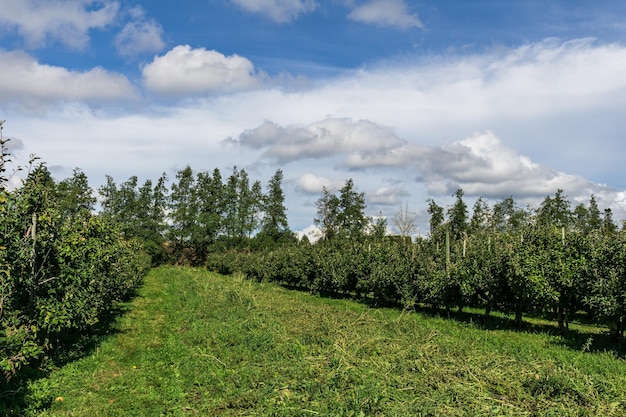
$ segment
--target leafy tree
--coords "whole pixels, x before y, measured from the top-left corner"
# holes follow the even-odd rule
[[[329,240],[338,234],[340,230],[339,216],[340,208],[340,201],[338,197],[327,188],[323,186],[321,197],[316,202],[317,212],[317,216],[314,220],[314,222],[321,230],[323,238]]]
[[[140,227],[137,221],[139,217],[139,198],[137,186],[138,180],[137,176],[132,176],[126,181],[118,186],[111,177],[106,175],[106,184],[99,188],[99,193],[102,198],[102,215],[108,219],[120,225],[127,237],[141,236]]]
[[[224,225],[226,236],[232,240],[242,235],[242,226],[240,225],[239,206],[239,170],[235,166],[232,173],[228,178],[224,189],[225,201]]]
[[[617,225],[613,222],[612,212],[611,208],[606,208],[604,211],[602,230],[605,235],[612,235],[616,233],[617,229]]]
[[[458,188],[454,195],[456,198],[455,203],[448,210],[448,215],[451,235],[454,239],[459,240],[462,238],[467,229],[468,212],[466,203],[463,200],[464,192]]]
[[[507,232],[519,231],[521,228],[529,223],[530,212],[519,207],[513,198],[514,197],[508,197],[494,205],[492,219],[492,229]]]
[[[592,231],[602,229],[603,222],[601,213],[599,209],[594,195],[591,195],[589,202],[589,206],[585,207],[582,203],[576,206],[573,212],[573,217],[576,229],[586,234],[590,233]]]
[[[226,199],[224,223],[227,237],[234,243],[240,242],[245,238],[250,238],[259,225],[259,217],[262,201],[262,188],[260,182],[256,181],[251,186],[249,175],[245,170],[235,167],[232,174],[229,177],[225,186],[225,193]]]
[[[178,171],[176,175],[176,181],[172,183],[169,204],[170,211],[169,216],[170,221],[169,236],[174,245],[174,254],[176,261],[183,253],[183,249],[188,246],[194,234],[194,227],[196,226],[197,212],[197,208],[194,193],[195,180],[191,166],[187,166],[183,169]]]
[[[132,176],[118,187],[111,176],[106,175],[106,184],[99,188],[99,193],[102,199],[100,216],[117,225],[127,238],[137,238],[141,240],[145,250],[151,257],[154,265],[161,264],[164,260],[163,244],[166,224],[165,213],[168,208],[167,193],[167,177],[164,173],[153,187],[152,180],[146,180],[139,188],[137,176]]]
[[[245,233],[248,238],[251,238],[255,231],[259,230],[262,220],[262,213],[265,199],[262,190],[262,186],[260,181],[257,180],[252,183],[252,187],[250,189],[250,193],[247,197],[246,202],[245,225]]]
[[[100,214],[106,216],[113,217],[118,213],[119,209],[117,199],[117,185],[114,180],[110,175],[106,175],[105,180],[106,180],[105,184],[98,189],[98,193],[102,199],[101,204],[101,210]]]
[[[474,204],[472,211],[472,215],[469,223],[468,230],[472,233],[485,229],[489,226],[492,214],[489,206],[485,200],[481,197],[479,197]]]
[[[572,214],[570,210],[570,203],[563,194],[563,189],[558,189],[553,198],[546,196],[546,197],[540,206],[537,213],[537,219],[538,223],[546,227],[555,226],[559,228],[570,228],[572,221]]]
[[[612,235],[598,236],[591,240],[591,257],[588,270],[589,274],[588,287],[584,299],[599,320],[609,325],[620,339],[623,339],[624,331],[626,324],[626,293],[624,289],[626,285],[626,235],[623,231]]]
[[[437,205],[433,199],[429,199],[428,202],[429,205],[427,210],[430,215],[430,234],[432,238],[438,235],[444,223],[444,211],[443,207]]]
[[[339,235],[343,237],[359,238],[364,236],[370,220],[365,215],[365,193],[355,192],[353,180],[349,179],[339,191],[339,197],[324,187],[322,191],[322,196],[316,201],[317,211],[317,216],[313,221],[320,228],[325,239],[329,239]]]
[[[596,199],[593,193],[590,198],[588,212],[588,224],[591,230],[599,230],[602,226],[602,222],[601,213],[598,207]]]
[[[200,236],[199,242],[204,246],[204,251],[209,246],[216,242],[223,230],[223,218],[225,214],[226,199],[224,193],[221,172],[216,167],[210,176],[206,171],[198,173],[196,181],[196,198],[198,205],[198,225]]]
[[[71,177],[58,183],[57,190],[60,200],[60,207],[61,215],[65,218],[71,218],[93,212],[95,207],[96,199],[93,191],[89,185],[87,177],[81,169],[75,168]]]
[[[137,190],[136,211],[133,218],[135,223],[133,237],[140,238],[146,251],[151,257],[153,265],[158,265],[165,261],[165,255],[163,246],[164,242],[165,215],[166,205],[165,187],[164,182],[167,178],[162,176],[154,187],[151,180],[146,180],[142,186]]]
[[[380,211],[379,215],[371,219],[368,229],[368,236],[376,241],[382,240],[387,234],[388,224],[387,219]]]
[[[341,231],[345,233],[350,237],[360,237],[364,234],[370,220],[365,215],[365,193],[359,193],[354,190],[354,184],[352,179],[348,179],[345,184],[340,190],[339,201],[339,220]]]
[[[278,169],[268,183],[268,190],[263,201],[263,217],[261,225],[261,234],[268,236],[274,240],[278,240],[286,233],[288,233],[289,229],[284,201],[285,199],[282,187],[283,174],[282,170]]]

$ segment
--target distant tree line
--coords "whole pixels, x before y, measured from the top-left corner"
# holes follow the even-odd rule
[[[611,209],[600,210],[593,194],[587,204],[578,204],[573,208],[561,190],[546,197],[537,209],[519,207],[513,198],[509,197],[491,206],[482,198],[477,199],[470,214],[461,189],[456,190],[454,203],[446,209],[431,199],[427,201],[430,218],[430,232],[428,237],[387,236],[364,218],[364,194],[354,193],[352,181],[348,181],[339,196],[324,190],[317,204],[318,216],[315,220],[323,232],[323,239],[314,245],[302,242],[279,248],[246,253],[232,252],[216,254],[209,258],[208,267],[223,273],[242,272],[252,279],[278,282],[305,288],[315,292],[338,293],[367,298],[376,305],[400,305],[407,309],[420,304],[446,310],[476,307],[484,310],[485,318],[495,311],[512,314],[516,325],[521,327],[523,314],[553,314],[561,331],[566,331],[569,321],[574,315],[584,313],[588,318],[610,327],[618,339],[622,340],[626,323],[626,232],[614,223]],[[404,232],[414,230],[411,219],[416,219],[406,207],[402,207],[394,220],[402,223]]]
[[[188,166],[178,171],[168,188],[168,177],[164,174],[154,183],[147,179],[141,186],[135,176],[118,185],[107,175],[106,184],[98,189],[101,200],[101,216],[119,225],[126,236],[139,239],[152,257],[154,265],[165,262],[182,264],[203,265],[209,253],[232,249],[268,248],[296,239],[289,229],[282,187],[283,174],[280,169],[269,179],[265,192],[259,180],[252,181],[245,170],[236,167],[226,179],[217,167],[211,172],[201,171],[196,173]]]

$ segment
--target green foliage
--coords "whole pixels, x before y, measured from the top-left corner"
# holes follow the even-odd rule
[[[591,241],[591,257],[588,267],[589,278],[584,299],[599,319],[607,323],[622,337],[626,323],[626,284],[626,235],[623,231],[619,234],[607,236],[596,235]]]
[[[288,233],[288,222],[286,213],[286,209],[284,205],[284,194],[282,189],[283,171],[278,169],[268,183],[268,191],[263,201],[263,217],[261,227],[261,234],[266,235],[276,240],[281,238],[286,233]]]
[[[12,379],[26,367],[33,367],[40,362],[44,353],[49,357],[71,332],[88,331],[113,304],[126,298],[138,287],[148,264],[138,242],[125,239],[122,233],[104,218],[92,215],[94,200],[85,176],[80,170],[75,170],[71,178],[56,184],[44,164],[37,164],[34,158],[22,186],[12,191],[0,188],[0,304],[0,366],[7,381]]]
[[[331,239],[336,236],[347,237],[355,239],[362,238],[366,233],[370,220],[365,215],[365,194],[354,191],[354,184],[352,179],[348,179],[337,195],[324,187],[322,191],[322,196],[316,201],[317,211],[317,216],[314,220],[314,223],[319,226],[322,232],[324,239]]]
[[[393,305],[399,303],[408,309],[420,303],[448,310],[457,307],[460,313],[465,307],[483,308],[487,318],[494,311],[513,314],[516,326],[521,327],[524,315],[555,315],[559,331],[565,332],[572,317],[582,310],[602,323],[614,327],[621,338],[626,322],[622,266],[626,263],[619,245],[625,239],[626,231],[599,231],[594,199],[590,199],[590,208],[579,212],[584,218],[584,228],[577,227],[572,214],[567,212],[569,205],[559,190],[554,197],[547,197],[537,215],[529,209],[520,209],[512,198],[507,198],[490,208],[479,198],[472,219],[468,223],[462,190],[457,191],[455,205],[448,210],[449,220],[443,218],[443,209],[430,200],[429,210],[434,234],[427,239],[412,240],[388,238],[381,234],[353,235],[344,227],[341,197],[325,189],[318,203],[317,224],[324,230],[326,238],[305,251],[298,251],[288,246],[257,245],[252,253],[231,252],[223,256],[230,267],[213,269],[231,272],[239,271],[256,280],[281,282],[322,293],[334,293],[365,298],[374,305]],[[219,254],[212,264],[221,263]],[[352,189],[349,183],[344,189]]]

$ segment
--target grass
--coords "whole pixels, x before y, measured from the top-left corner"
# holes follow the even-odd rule
[[[388,309],[374,309],[350,300],[322,298],[268,284],[260,284],[233,277],[220,276],[201,269],[164,267],[151,271],[138,295],[107,337],[84,358],[67,363],[46,377],[31,382],[26,398],[28,408],[24,415],[51,416],[452,416],[626,416],[626,362],[610,351],[591,350],[594,334],[584,348],[575,348],[562,337],[554,334],[481,328],[473,323],[434,317],[425,314]]]

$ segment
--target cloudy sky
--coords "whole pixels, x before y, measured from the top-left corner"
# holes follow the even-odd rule
[[[3,135],[10,137],[13,155],[23,163],[34,153],[46,161],[58,180],[71,175],[73,167],[81,167],[95,189],[110,175],[119,183],[136,174],[141,182],[166,172],[171,178],[188,163],[197,172],[219,168],[226,177],[236,165],[264,183],[281,167],[291,229],[298,230],[311,225],[322,186],[339,188],[349,177],[366,195],[369,215],[393,215],[402,203],[419,213],[422,229],[428,223],[427,198],[447,206],[456,188],[463,188],[469,207],[481,195],[493,203],[512,195],[521,206],[537,206],[545,196],[562,188],[574,206],[595,194],[601,208],[611,207],[617,220],[626,218],[626,20],[626,2],[607,0],[498,1],[488,0],[133,0],[0,0],[0,120],[6,119]]]

